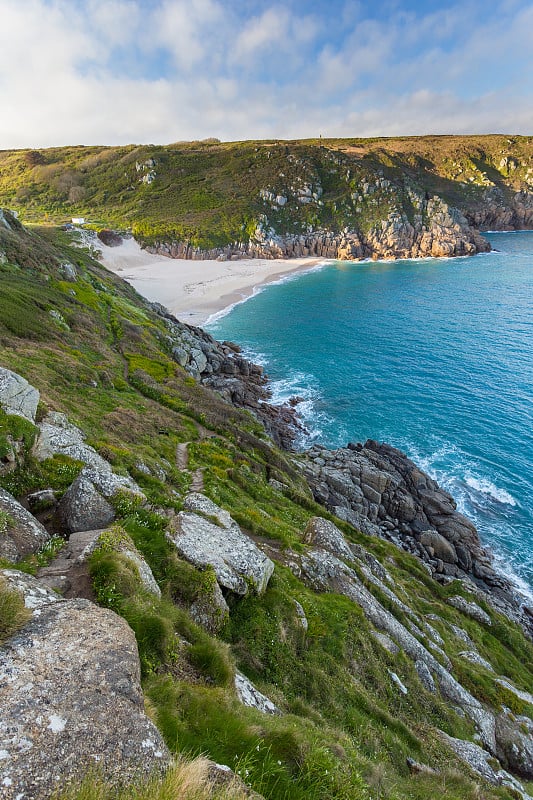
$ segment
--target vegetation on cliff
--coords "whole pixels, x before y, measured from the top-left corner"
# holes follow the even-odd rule
[[[0,364],[22,375],[42,393],[37,420],[51,411],[65,412],[117,474],[133,477],[148,500],[144,504],[124,494],[114,501],[118,525],[90,561],[96,600],[126,618],[137,636],[147,708],[172,751],[189,756],[205,755],[230,766],[264,798],[355,800],[443,797],[452,800],[516,798],[516,788],[490,785],[459,761],[437,730],[461,740],[480,741],[471,717],[423,682],[410,656],[377,631],[361,607],[339,591],[317,591],[294,566],[307,553],[306,529],[313,516],[333,521],[349,543],[363,546],[388,577],[376,582],[366,567],[353,566],[363,586],[395,620],[405,625],[491,714],[506,706],[516,716],[533,713],[526,696],[533,682],[533,646],[521,629],[478,598],[490,623],[473,618],[448,602],[450,597],[473,598],[460,580],[438,585],[419,560],[386,541],[365,534],[333,516],[314,500],[296,458],[274,446],[258,419],[193,379],[174,359],[167,321],[127,285],[81,251],[68,249],[54,228],[28,233],[8,215],[8,226],[0,227]],[[205,495],[231,516],[238,525],[276,564],[265,592],[224,593],[228,611],[208,630],[191,617],[191,605],[213,597],[216,581],[211,569],[199,569],[179,555],[166,535],[199,475]],[[1,487],[20,498],[37,489],[52,488],[59,498],[79,473],[83,464],[64,455],[37,461],[32,450],[35,428],[5,415],[0,429]],[[179,151],[205,162],[211,154],[224,154],[228,183],[238,169],[231,159],[255,157],[270,165],[275,145],[185,146]],[[166,150],[124,148],[106,159],[84,149],[67,151],[75,164],[85,163],[88,172],[116,168],[114,157],[121,152],[122,173],[148,158],[163,159]],[[236,669],[245,674],[283,713],[267,714],[241,704],[234,690]],[[149,564],[163,595],[149,595],[117,543],[137,549]],[[78,797],[108,797],[94,781]],[[493,679],[488,663],[524,696]],[[216,527],[221,520],[204,511],[205,522]],[[413,619],[432,622],[422,630],[413,628]],[[21,172],[45,166],[20,163]],[[465,649],[478,653],[478,660],[464,658]],[[36,570],[30,558],[16,566]],[[57,215],[64,213],[66,200],[59,200]],[[26,156],[3,154],[15,163]],[[148,193],[157,185],[149,183],[139,191]],[[133,223],[117,216],[113,223]],[[42,516],[53,527],[58,520]]]
[[[95,226],[130,230],[146,245],[177,242],[205,251],[262,240],[269,236],[300,236],[325,230],[336,234],[351,230],[361,237],[377,238],[384,220],[405,224],[428,224],[436,212],[426,205],[428,198],[438,198],[452,209],[458,209],[474,227],[526,227],[531,221],[533,209],[528,196],[533,186],[533,140],[529,137],[486,136],[422,137],[222,143],[213,141],[181,143],[166,146],[66,147],[35,151],[4,151],[0,153],[0,203],[18,211],[25,222],[64,222],[73,217],[84,217]]]

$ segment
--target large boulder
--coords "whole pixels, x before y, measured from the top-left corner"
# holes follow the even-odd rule
[[[169,754],[158,731],[144,713],[137,648],[133,633],[125,621],[110,611],[98,607],[86,600],[77,599],[43,606],[39,615],[0,648],[0,706],[2,710],[2,724],[0,728],[0,783],[4,800],[46,800],[70,781],[77,782],[86,771],[97,767],[109,781],[130,781],[167,765]]]
[[[193,497],[186,500],[186,505],[193,506],[201,513],[181,512],[171,520],[168,537],[181,556],[199,568],[213,567],[219,585],[237,594],[245,596],[251,588],[259,594],[265,590],[274,569],[274,563],[263,554],[251,539],[243,533],[231,517],[207,498],[195,492]]]
[[[50,536],[46,530],[31,513],[24,508],[11,494],[0,488],[0,557],[16,562],[36,552],[49,540]]]
[[[58,506],[58,515],[63,526],[71,533],[81,531],[107,527],[115,518],[116,514],[115,509],[111,501],[119,495],[128,498],[134,502],[143,503],[146,499],[145,495],[131,478],[114,474],[109,464],[102,459],[105,468],[93,466],[86,466],[64,494]]]
[[[40,395],[38,390],[29,384],[28,381],[19,375],[7,369],[0,367],[0,405],[7,414],[13,414],[23,417],[34,424]]]
[[[354,555],[351,550],[341,531],[331,522],[320,517],[313,517],[308,521],[304,535],[304,542],[325,550],[331,553],[342,560],[353,561]]]
[[[59,518],[65,529],[71,533],[88,530],[106,528],[115,518],[115,510],[111,505],[98,491],[92,482],[85,475],[80,474],[67,490],[61,499],[58,509]]]

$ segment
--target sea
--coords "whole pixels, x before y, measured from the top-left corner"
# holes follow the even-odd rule
[[[500,568],[511,574],[526,594],[533,599],[533,232],[487,233],[493,252],[463,258],[329,263],[258,289],[251,298],[211,318],[205,327],[217,338],[238,342],[248,357],[263,365],[271,381],[274,403],[297,396],[302,399],[297,407],[309,432],[302,446],[315,442],[334,448],[370,438],[398,446],[454,496],[460,510],[474,521],[484,544],[490,547]]]

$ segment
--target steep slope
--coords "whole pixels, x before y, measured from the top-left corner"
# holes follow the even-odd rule
[[[343,475],[347,454],[292,453],[275,445],[262,424],[287,445],[292,419],[268,406],[262,375],[229,344],[219,345],[206,334],[178,322],[137,296],[131,288],[80,250],[69,250],[53,230],[28,233],[6,212],[0,231],[0,364],[4,369],[0,383],[0,484],[10,503],[0,496],[0,542],[26,542],[24,552],[11,550],[6,567],[35,570],[52,557],[62,538],[98,529],[93,554],[85,554],[94,600],[125,618],[136,634],[147,705],[171,751],[206,755],[233,768],[264,798],[429,798],[524,797],[533,774],[531,739],[533,645],[518,622],[527,619],[510,592],[504,597],[517,621],[511,620],[487,573],[469,571],[465,554],[456,573],[445,575],[434,552],[448,553],[447,564],[456,567],[461,542],[446,546],[446,525],[432,541],[406,537],[416,556],[384,537],[384,531],[361,532],[373,521],[361,499]],[[414,470],[393,451],[389,476],[384,474],[384,453],[375,452],[376,464],[358,462],[359,490],[372,502],[409,505],[409,484],[402,485],[393,471]],[[42,550],[19,537],[15,497],[30,507],[50,537]],[[35,628],[35,621],[0,647],[0,656],[13,653]],[[470,530],[472,562],[484,566],[483,555]],[[428,524],[436,524],[430,509],[432,487],[428,482],[424,510]],[[77,578],[69,574],[61,589],[75,594]],[[59,577],[53,569],[41,573],[41,581]],[[90,601],[66,600],[80,611]],[[416,518],[422,495],[412,501]],[[45,624],[58,614],[45,610]],[[73,776],[67,763],[61,780]],[[59,641],[62,670],[67,659]],[[16,758],[33,758],[29,749]]]
[[[95,147],[68,147],[37,151],[5,151],[0,154],[0,203],[16,209],[24,220],[63,222],[81,215],[97,226],[130,229],[139,240],[158,251],[176,257],[252,255],[271,257],[309,254],[341,258],[464,255],[488,248],[475,229],[507,229],[531,227],[533,220],[533,139],[526,137],[487,136],[431,137],[389,139],[222,143],[210,141],[159,146]]]

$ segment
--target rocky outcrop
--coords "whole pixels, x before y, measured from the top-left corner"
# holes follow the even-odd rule
[[[292,571],[305,581],[314,591],[342,594],[358,605],[374,629],[373,633],[382,646],[394,654],[402,650],[411,658],[423,686],[432,693],[439,691],[448,702],[457,707],[476,725],[482,742],[489,753],[498,756],[507,768],[526,778],[531,778],[533,762],[532,736],[533,724],[528,717],[515,718],[507,711],[496,716],[458,682],[451,672],[452,664],[440,647],[443,641],[439,634],[427,621],[416,614],[398,598],[393,589],[383,583],[381,577],[393,585],[387,574],[380,577],[366,570],[366,551],[361,546],[349,544],[340,530],[330,522],[317,518],[310,520],[304,539],[314,547],[301,555],[292,554],[290,564]],[[374,586],[403,613],[405,622],[400,622],[373,594]],[[409,693],[407,688],[397,674],[389,670],[390,679],[402,694]],[[358,571],[371,583],[365,586],[359,576]],[[489,617],[480,621],[484,624],[490,623]],[[484,764],[488,757],[485,751]]]
[[[533,780],[533,722],[529,717],[521,716],[515,717],[509,712],[505,712],[498,715],[496,719],[496,731],[498,746],[497,756],[506,768],[526,779]]]
[[[490,553],[483,547],[473,523],[457,511],[454,499],[400,451],[388,445],[369,440],[364,445],[352,444],[333,452],[317,445],[305,453],[299,462],[316,499],[339,517],[369,535],[379,535],[422,559],[436,579],[444,582],[456,578],[466,580],[472,588],[478,587],[486,600],[530,630],[530,617],[521,610],[521,601],[511,583],[494,569]],[[477,617],[486,622],[487,616],[478,605]],[[457,602],[467,603],[461,597]]]
[[[291,449],[297,436],[303,429],[294,408],[286,405],[274,405],[268,402],[271,396],[267,379],[261,366],[254,364],[242,356],[239,346],[229,342],[219,342],[202,329],[180,322],[161,305],[152,303],[150,308],[164,318],[168,331],[165,344],[175,361],[193,377],[204,385],[216,391],[221,397],[232,405],[252,412],[263,424],[267,432],[277,445],[287,450]]]
[[[59,601],[60,597],[56,592],[49,588],[36,578],[27,573],[16,570],[8,569],[1,569],[0,575],[7,583],[11,589],[15,590],[23,596],[26,607],[34,612],[43,607]],[[35,616],[39,616],[38,612]]]
[[[65,455],[86,465],[64,495],[58,506],[58,515],[62,525],[70,533],[107,527],[115,517],[114,507],[109,501],[121,493],[141,503],[147,499],[137,484],[128,476],[117,475],[113,472],[110,464],[85,442],[85,438],[80,429],[70,423],[64,414],[52,411],[39,425],[39,434],[33,449],[34,456],[41,460],[58,455]]]
[[[254,708],[262,713],[276,715],[281,713],[277,706],[267,697],[257,690],[257,689],[246,676],[238,671],[235,676],[234,683],[237,695],[240,701],[245,705]]]
[[[469,206],[466,210],[465,214],[470,224],[479,229],[500,231],[513,230],[529,230],[533,228],[533,193],[524,189],[517,192],[504,191],[501,187],[492,187],[485,190],[481,199],[474,205]]]
[[[0,731],[0,783],[5,800],[48,800],[59,787],[80,778],[88,769],[96,767],[111,781],[133,781],[140,774],[163,768],[169,762],[169,754],[158,731],[144,713],[137,648],[134,635],[127,623],[112,612],[97,607],[85,600],[68,600],[42,606],[33,620],[0,648],[0,706],[2,710],[2,725]]]
[[[407,209],[403,198],[403,187],[395,186],[378,175],[376,179],[377,192],[387,201],[388,214],[368,227],[364,222],[365,216],[358,220],[356,211],[353,227],[340,230],[318,229],[296,234],[280,234],[267,209],[259,218],[255,234],[247,241],[208,250],[196,248],[184,241],[158,242],[145,248],[150,252],[169,257],[186,259],[285,258],[310,256],[343,260],[465,256],[490,250],[490,245],[472,226],[460,210],[450,206],[439,196],[427,197],[425,193],[409,187],[410,203]],[[306,201],[321,204],[320,197],[298,195],[297,203],[306,205]],[[361,202],[377,203],[375,198],[365,198],[361,195]],[[262,197],[269,202],[270,197]]]
[[[16,562],[36,552],[48,541],[50,537],[47,531],[30,512],[29,512],[10,494],[0,487],[0,557]]]
[[[98,454],[96,450],[85,442],[85,437],[81,430],[69,422],[65,414],[58,412],[50,412],[38,426],[39,433],[33,449],[33,455],[40,461],[58,455],[65,455],[86,465],[101,473],[111,472],[111,465]],[[138,488],[131,479],[122,481],[134,490]]]
[[[123,240],[122,236],[116,232],[112,230],[108,229],[101,229],[97,235],[98,239],[104,244],[109,247],[114,247],[122,245]]]
[[[0,407],[8,414],[13,414],[23,417],[34,424],[40,395],[39,391],[28,383],[28,381],[19,375],[7,369],[0,367]]]
[[[489,783],[496,786],[504,786],[513,790],[513,795],[517,794],[525,800],[531,800],[530,796],[519,781],[499,766],[486,750],[472,742],[452,737],[441,731],[439,734],[441,738],[450,749],[454,751],[456,755],[476,773],[482,777]]]
[[[366,617],[376,629],[389,637],[415,662],[423,662],[436,682],[443,696],[451,703],[460,707],[476,726],[484,744],[493,754],[496,748],[494,715],[455,680],[452,675],[419,640],[380,603],[362,583],[354,570],[339,558],[325,550],[316,549],[309,551],[299,559],[300,575],[314,591],[334,592],[345,596],[361,607]]]
[[[213,567],[218,582],[221,586],[239,595],[245,595],[251,590],[260,593],[264,592],[274,569],[274,563],[263,554],[251,539],[244,534],[228,514],[202,495],[195,493],[188,503],[195,508],[195,513],[187,511],[181,512],[170,521],[168,538],[181,556],[194,565],[200,568]]]

